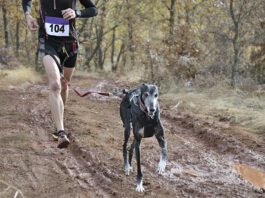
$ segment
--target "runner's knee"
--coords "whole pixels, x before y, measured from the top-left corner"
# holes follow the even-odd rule
[[[60,93],[61,89],[61,86],[59,82],[54,82],[50,84],[50,88],[52,92],[56,93]]]

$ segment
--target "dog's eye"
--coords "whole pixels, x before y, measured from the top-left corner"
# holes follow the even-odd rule
[[[149,95],[148,91],[147,93],[146,91],[144,94],[145,97],[148,97]]]
[[[158,97],[158,94],[155,94],[155,97]]]

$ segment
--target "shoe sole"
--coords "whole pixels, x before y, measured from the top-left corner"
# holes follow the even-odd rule
[[[58,141],[58,135],[56,135],[52,134],[52,137],[54,141]]]
[[[52,134],[52,137],[54,141],[58,141],[59,136],[56,134]],[[71,133],[67,133],[66,135],[68,139],[71,137]]]
[[[57,147],[60,148],[64,148],[69,147],[67,146],[71,143],[70,142],[67,137],[65,137],[61,139]]]

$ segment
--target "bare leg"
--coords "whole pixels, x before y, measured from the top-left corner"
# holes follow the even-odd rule
[[[67,82],[66,82],[63,80],[61,80],[62,89],[61,92],[61,96],[64,104],[65,106],[67,101],[69,89],[68,88]],[[69,83],[71,80],[72,76],[75,69],[74,68],[70,68],[64,67],[64,77]]]
[[[51,56],[47,55],[43,57],[43,62],[48,78],[50,91],[49,92],[49,100],[51,108],[52,117],[55,123],[57,130],[64,130],[63,119],[64,110],[64,106],[62,98],[60,94],[61,90],[60,75],[58,68],[54,60]],[[57,57],[58,61],[60,60]]]

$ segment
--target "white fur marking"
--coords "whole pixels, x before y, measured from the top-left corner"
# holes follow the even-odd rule
[[[164,172],[165,172],[166,162],[166,160],[163,160],[161,158],[158,166],[158,173],[161,174]]]
[[[145,190],[143,186],[143,182],[141,180],[140,184],[137,184],[136,191],[139,192],[144,192]]]
[[[129,175],[132,170],[132,167],[130,165],[126,165],[128,166],[125,166],[124,170],[126,175]]]

